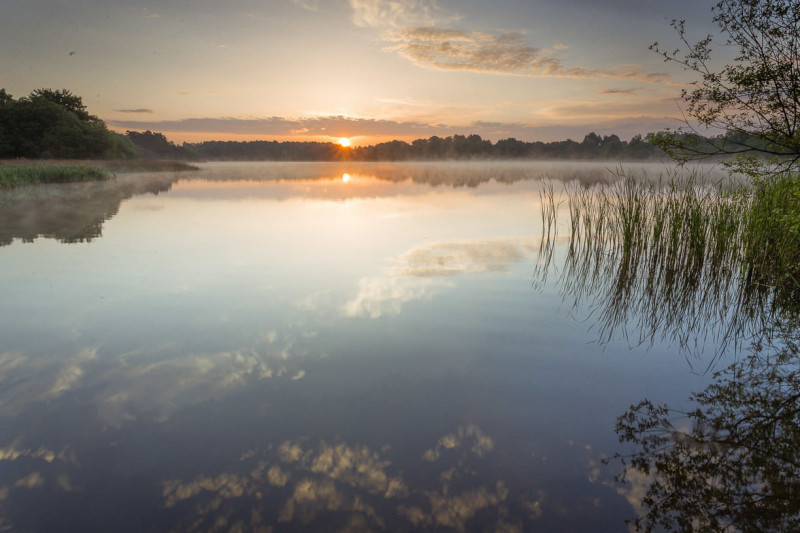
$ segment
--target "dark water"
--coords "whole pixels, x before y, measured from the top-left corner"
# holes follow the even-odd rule
[[[554,286],[533,287],[541,223],[539,178],[601,180],[611,176],[604,166],[530,165],[414,165],[210,164],[194,174],[122,175],[113,183],[28,189],[4,194],[0,208],[0,352],[0,531],[395,531],[402,530],[509,531],[627,530],[624,520],[638,516],[646,478],[614,483],[619,467],[600,460],[621,450],[613,426],[620,413],[646,396],[680,406],[710,379],[692,372],[677,347],[662,343],[637,348],[621,337],[598,345],[590,316],[569,305]]]

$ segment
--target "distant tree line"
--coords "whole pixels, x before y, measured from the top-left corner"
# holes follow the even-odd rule
[[[526,142],[512,138],[500,140],[494,143],[477,135],[456,135],[445,137],[433,136],[427,139],[417,139],[410,143],[397,140],[363,147],[345,148],[333,143],[258,141],[211,141],[182,145],[188,154],[206,160],[325,161],[347,160],[354,161],[399,161],[422,160],[485,159],[531,159],[636,160],[657,159],[664,155],[661,150],[639,134],[628,141],[623,141],[616,135],[601,136],[593,132],[585,136],[581,143],[571,140],[552,142]]]
[[[33,90],[29,95],[15,99],[3,89],[0,89],[0,158],[107,159],[133,158],[137,156],[136,149],[125,137],[108,130],[103,121],[87,112],[81,98],[66,90],[45,89]]]
[[[143,132],[127,131],[125,136],[135,147],[140,157],[148,159],[189,160],[194,160],[198,159],[197,154],[193,151],[184,147],[176,145],[170,141],[161,133],[153,132],[149,130]]]

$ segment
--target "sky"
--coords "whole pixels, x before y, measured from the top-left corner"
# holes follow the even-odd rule
[[[38,88],[68,89],[82,97],[89,110],[115,130],[159,131],[176,143],[209,140],[295,140],[333,141],[348,137],[355,145],[457,134],[478,134],[493,141],[511,137],[526,141],[581,140],[586,133],[617,134],[623,139],[680,125],[679,91],[692,79],[676,65],[666,63],[648,48],[655,40],[672,49],[679,45],[670,20],[686,19],[688,35],[698,40],[714,30],[710,0],[406,0],[0,0],[0,85],[16,98]]]

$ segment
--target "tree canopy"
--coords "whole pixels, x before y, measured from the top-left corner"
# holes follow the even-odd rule
[[[31,92],[28,96],[15,99],[3,89],[0,89],[0,158],[44,158],[77,159],[105,158],[109,159],[135,157],[136,153],[133,145],[121,136],[108,130],[102,120],[88,113],[81,98],[67,90],[38,89]]]
[[[655,142],[676,159],[685,160],[720,155],[735,155],[736,159],[726,163],[734,169],[754,176],[795,168],[800,158],[800,0],[719,0],[713,8],[714,21],[719,27],[721,43],[712,34],[694,43],[687,37],[684,20],[671,21],[682,44],[675,50],[664,49],[658,42],[650,46],[667,61],[676,63],[697,76],[691,88],[682,90],[681,96],[684,102],[684,126],[676,131],[663,132],[655,137]],[[712,46],[718,44],[736,51],[735,58],[728,64],[716,69],[712,59]],[[696,132],[698,126],[725,132],[714,139],[705,139]]]

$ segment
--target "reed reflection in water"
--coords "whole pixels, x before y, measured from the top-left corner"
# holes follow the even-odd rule
[[[697,173],[682,174],[674,172],[663,179],[649,180],[626,175],[614,183],[586,187],[576,181],[565,186],[566,201],[559,201],[552,184],[544,186],[542,196],[542,237],[535,279],[541,284],[556,270],[563,297],[572,301],[574,309],[588,309],[589,320],[596,325],[598,341],[605,344],[619,334],[633,344],[651,344],[657,340],[676,342],[687,356],[713,352],[706,371],[730,348],[735,351],[745,343],[770,332],[769,328],[783,304],[768,273],[769,254],[781,243],[763,246],[764,235],[759,234],[757,199],[734,180],[713,182]],[[565,209],[568,215],[568,235],[559,236],[558,216]],[[554,261],[556,242],[567,241],[564,263]]]

